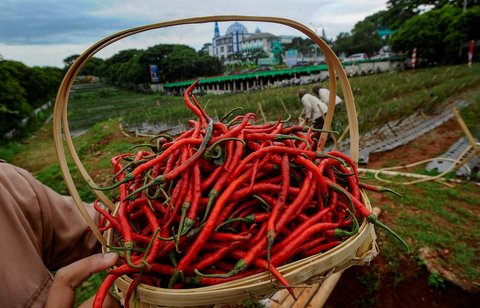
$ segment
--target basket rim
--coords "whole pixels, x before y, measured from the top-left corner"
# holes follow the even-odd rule
[[[251,21],[275,23],[291,27],[303,33],[319,46],[324,53],[328,67],[329,76],[336,76],[336,78],[329,78],[330,88],[330,101],[334,103],[337,90],[337,77],[341,86],[347,111],[348,124],[350,135],[350,155],[353,161],[358,162],[359,144],[358,124],[353,95],[346,73],[340,61],[331,48],[307,26],[293,20],[284,18],[263,16],[231,15],[215,15],[211,16],[196,17],[166,21],[128,29],[118,32],[103,39],[94,44],[81,54],[69,69],[63,79],[58,91],[55,103],[53,118],[53,135],[57,157],[65,183],[78,209],[99,242],[105,247],[106,243],[105,239],[86,209],[85,205],[80,197],[68,165],[62,136],[64,136],[67,148],[78,170],[86,182],[91,186],[97,186],[84,167],[75,149],[69,129],[67,111],[70,91],[76,77],[86,62],[102,49],[115,42],[129,36],[151,30],[175,26],[227,21]],[[113,211],[114,206],[110,199],[101,191],[93,190],[98,198]],[[334,104],[330,103],[327,112],[324,128],[329,128],[333,117],[334,109]],[[326,139],[327,133],[323,133],[321,139]]]
[[[180,19],[157,23],[124,30],[109,36],[95,43],[84,52],[80,56],[69,69],[65,75],[59,88],[55,102],[53,117],[53,134],[56,153],[64,180],[70,194],[90,229],[104,248],[107,243],[106,239],[90,216],[78,192],[67,162],[66,151],[63,141],[64,136],[68,151],[75,165],[85,181],[91,186],[97,186],[86,170],[77,153],[69,129],[67,111],[70,92],[75,79],[86,62],[102,49],[115,42],[129,36],[151,30],[174,26],[198,24],[219,21],[246,21],[267,22],[285,25],[295,29],[303,33],[319,46],[325,56],[328,68],[330,95],[324,128],[329,129],[333,118],[337,88],[337,78],[343,93],[347,114],[350,139],[350,156],[354,162],[358,162],[359,150],[359,139],[357,115],[352,90],[346,73],[340,61],[331,48],[309,28],[302,24],[290,19],[276,17],[233,15],[220,15]],[[337,247],[319,256],[314,256],[284,265],[278,268],[287,279],[302,269],[308,268],[309,264],[318,264],[330,258],[336,254],[341,254],[345,249],[354,246],[361,246],[360,239],[375,233],[373,226],[364,221],[358,233]],[[197,295],[223,294],[227,291],[237,290],[244,293],[250,288],[271,287],[270,280],[264,281],[257,281],[262,277],[262,273],[245,278],[248,286],[242,285],[238,282],[229,286],[212,286],[195,288]],[[165,292],[163,296],[171,295],[175,297],[192,294],[192,289],[176,290],[156,288]],[[115,207],[110,199],[101,191],[93,190],[97,197],[112,211]],[[137,291],[146,293],[150,296],[160,292],[150,290],[151,286],[140,285]],[[326,139],[327,133],[323,133],[320,139],[322,144]],[[337,265],[331,264],[330,270]],[[122,283],[123,276],[118,280]],[[177,297],[173,303],[178,303]]]

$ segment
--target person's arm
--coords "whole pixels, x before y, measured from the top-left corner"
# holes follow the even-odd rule
[[[31,184],[37,195],[42,217],[43,230],[42,239],[42,254],[45,265],[49,270],[57,270],[71,263],[91,255],[100,251],[100,246],[77,207],[73,200],[70,196],[64,196],[59,194],[40,182],[34,179]],[[94,209],[91,204],[86,204],[87,210],[96,222],[100,216]]]
[[[0,270],[0,278],[3,283],[0,293],[3,306],[8,307],[28,307],[45,304],[48,289],[52,280],[51,272],[59,269],[71,263],[97,252],[99,247],[97,240],[87,228],[87,225],[71,198],[58,194],[34,178],[28,171],[6,163],[0,163],[0,223],[2,230],[0,234],[0,240],[5,248],[0,257],[0,262],[4,265]]]

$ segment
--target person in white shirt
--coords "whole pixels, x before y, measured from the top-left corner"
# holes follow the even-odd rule
[[[330,91],[326,88],[324,88],[319,85],[316,85],[312,87],[312,92],[320,98],[320,100],[328,106],[329,100]],[[338,96],[336,96],[335,102],[335,106],[336,106],[344,101]]]
[[[319,129],[323,128],[324,120],[324,116],[328,109],[327,105],[320,100],[320,99],[313,95],[309,94],[306,90],[302,89],[303,90],[299,90],[298,95],[302,103],[303,107],[302,111],[299,118],[301,123],[303,122],[303,125],[311,125],[315,128]]]

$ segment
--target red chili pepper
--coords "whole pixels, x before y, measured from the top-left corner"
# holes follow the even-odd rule
[[[314,129],[295,126],[284,128],[281,119],[274,123],[256,124],[256,114],[237,115],[230,123],[214,123],[192,94],[198,81],[185,91],[184,102],[199,119],[187,122],[192,127],[175,138],[164,135],[154,139],[156,144],[141,144],[156,152],[139,151],[135,154],[122,154],[111,159],[117,183],[104,189],[119,188],[119,208],[115,217],[98,204],[94,205],[108,224],[101,223],[102,230],[113,227],[117,233],[111,249],[122,254],[123,264],[110,271],[97,295],[96,305],[102,302],[108,288],[119,275],[129,274],[134,281],[127,292],[127,299],[132,295],[138,281],[161,287],[184,288],[192,284],[209,285],[238,279],[267,270],[295,296],[292,289],[276,267],[287,262],[330,249],[358,232],[358,217],[362,216],[378,226],[386,228],[361,201],[360,188],[378,191],[384,188],[359,183],[356,165],[348,156],[337,151],[325,153],[314,151],[319,144],[320,132]],[[129,162],[122,166],[121,160]],[[197,273],[196,277],[185,276]]]
[[[251,172],[246,172],[241,176],[230,184],[219,197],[216,203],[216,205],[212,210],[203,228],[193,243],[189,248],[182,259],[180,261],[178,265],[178,271],[181,272],[185,270],[186,268],[193,260],[210,235],[214,230],[216,221],[222,210],[225,204],[237,188],[249,177]]]
[[[270,254],[271,248],[275,239],[277,229],[275,228],[278,217],[283,209],[284,208],[290,186],[290,169],[289,165],[290,163],[288,155],[284,154],[282,161],[282,183],[281,190],[279,194],[278,198],[272,210],[271,215],[268,220],[267,235],[267,242],[268,240],[267,249],[267,261],[270,266]]]

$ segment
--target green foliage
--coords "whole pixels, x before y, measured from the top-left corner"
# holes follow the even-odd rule
[[[23,148],[21,144],[15,142],[11,142],[0,147],[0,159],[4,160],[8,162],[11,162],[14,156],[21,152]]]
[[[415,111],[431,112],[447,103],[450,97],[471,88],[480,86],[480,65],[474,65],[471,69],[466,66],[453,66],[403,72],[404,73],[392,72],[361,77],[351,78],[350,82],[353,89],[359,117],[359,130],[363,133],[382,125],[387,121],[400,120]],[[123,123],[133,126],[144,123],[158,124],[162,123],[169,127],[180,124],[185,124],[192,115],[190,111],[185,105],[182,97],[135,93],[108,87],[103,89],[82,93],[74,93],[69,104],[69,121],[72,130],[84,129],[102,120],[121,117]],[[274,121],[280,116],[287,118],[285,107],[295,120],[301,110],[297,94],[299,86],[274,89],[268,89],[237,94],[213,95],[209,94],[198,98],[201,104],[209,103],[206,109],[209,114],[221,116],[233,108],[240,106],[245,108],[244,112],[257,112],[260,116],[258,104],[261,104],[268,121]],[[345,108],[342,104],[335,116],[333,129],[342,133],[347,124]],[[466,117],[474,128],[480,122],[471,112]]]
[[[478,281],[480,274],[476,258],[479,252],[478,246],[471,243],[477,243],[480,236],[480,219],[475,213],[478,197],[478,189],[474,183],[466,183],[446,190],[442,184],[433,182],[416,183],[414,187],[391,184],[391,188],[401,193],[403,197],[400,199],[387,195],[383,202],[394,204],[387,210],[391,214],[395,213],[390,226],[403,238],[408,241],[413,252],[422,247],[429,247],[434,250],[447,250],[448,257],[438,258],[437,261],[443,266],[450,269],[455,269],[457,275],[463,279]],[[398,257],[402,248],[394,241],[387,238],[380,250],[394,272],[397,267]],[[434,287],[441,287],[444,283],[443,278],[437,273],[432,273],[428,283]],[[421,257],[416,255],[418,266],[425,264]],[[378,234],[385,239],[385,234],[382,230],[378,230]],[[401,277],[393,277],[394,284],[403,278]]]
[[[428,285],[429,285],[437,289],[444,289],[446,286],[445,281],[441,275],[437,272],[435,271],[431,273],[428,278]]]
[[[197,52],[192,48],[185,45],[167,44],[159,44],[143,50],[130,49],[121,51],[108,59],[103,63],[98,62],[91,66],[98,67],[95,71],[101,76],[106,78],[109,83],[123,87],[128,89],[137,90],[139,84],[145,84],[150,83],[150,65],[157,65],[159,70],[158,75],[160,82],[189,79],[201,76],[216,75],[222,72],[223,68],[221,62],[216,58],[210,56],[202,52]]]
[[[385,43],[376,33],[377,27],[374,22],[366,18],[365,20],[358,22],[354,27],[351,35],[347,33],[341,33],[337,38],[334,44],[333,48],[337,53],[341,52],[345,52],[346,54],[350,54],[362,52],[369,54],[373,54],[379,50]]]
[[[102,76],[103,76],[105,68],[105,62],[104,60],[99,58],[94,57],[89,60],[81,70],[78,75]]]
[[[470,39],[479,39],[480,15],[480,8],[479,6],[463,11],[459,8],[448,4],[440,8],[432,10],[423,14],[414,16],[405,22],[393,35],[391,39],[391,44],[393,49],[399,51],[410,51],[414,48],[417,48],[417,58],[423,59],[440,63],[456,63],[460,61],[466,62],[466,50]]]
[[[58,193],[64,195],[68,195],[69,192],[63,180],[63,176],[59,165],[57,164],[47,166],[35,173],[35,177],[41,182],[51,188]],[[93,202],[92,194],[90,190],[87,185],[79,185],[77,188],[80,197],[83,201],[88,202]],[[76,183],[84,183],[84,182],[73,163],[74,162],[68,162],[69,170],[73,178]]]
[[[311,56],[312,52],[313,52],[311,47],[315,45],[311,39],[308,38],[294,37],[291,43],[283,44],[284,50],[295,49],[297,50],[299,54],[306,56]]]
[[[357,276],[357,280],[364,286],[369,294],[373,294],[377,292],[379,290],[380,284],[380,273],[375,271],[369,271],[367,272]]]
[[[422,57],[426,62],[456,63],[465,62],[469,39],[479,39],[480,17],[480,0],[467,1],[459,0],[388,0],[387,9],[376,12],[356,24],[350,33],[340,33],[337,37],[333,47],[337,53],[343,52],[349,54],[360,52],[372,53],[377,51],[382,46],[388,44],[392,45],[394,51],[403,52],[411,52],[412,48],[417,48],[417,66]],[[395,32],[389,41],[383,42],[374,31],[382,29],[389,29]]]
[[[35,174],[36,178],[43,183],[57,192],[64,195],[68,194],[68,191],[63,181],[63,178],[60,167],[59,165],[55,164],[56,165],[51,165],[44,168]],[[72,166],[71,170],[74,167]]]
[[[48,67],[36,67],[30,68],[20,62],[5,60],[0,60],[0,136],[14,129],[21,129],[25,131],[31,131],[37,127],[31,123],[22,127],[21,120],[30,117],[33,110],[47,102],[55,93],[61,80],[61,70],[56,68]]]
[[[28,115],[31,110],[31,106],[29,106],[25,96],[26,96],[26,92],[17,79],[13,77],[9,71],[5,69],[2,61],[0,64],[0,132],[1,136],[17,126],[16,123]]]
[[[459,8],[471,8],[480,5],[480,0],[467,0],[469,1],[461,0],[389,0],[387,3],[387,9],[383,15],[383,19],[390,25],[389,29],[397,29],[402,26],[405,21],[421,13],[425,8],[425,6],[429,6],[435,9],[439,9],[447,5],[453,6]]]
[[[75,55],[71,55],[63,59],[63,63],[64,62],[66,68],[70,67],[77,59],[80,55],[78,54],[73,54]]]
[[[106,277],[107,275],[105,271],[97,273],[96,273],[91,276],[85,281],[77,288],[75,303],[75,307],[77,307],[88,299],[96,294],[98,287],[103,281]]]
[[[238,305],[241,307],[248,308],[260,308],[265,307],[260,303],[252,299],[247,299]]]
[[[468,109],[460,110],[461,117],[462,117],[466,124],[469,129],[474,136],[479,136],[480,134],[480,93],[474,93],[471,98],[472,103]]]

